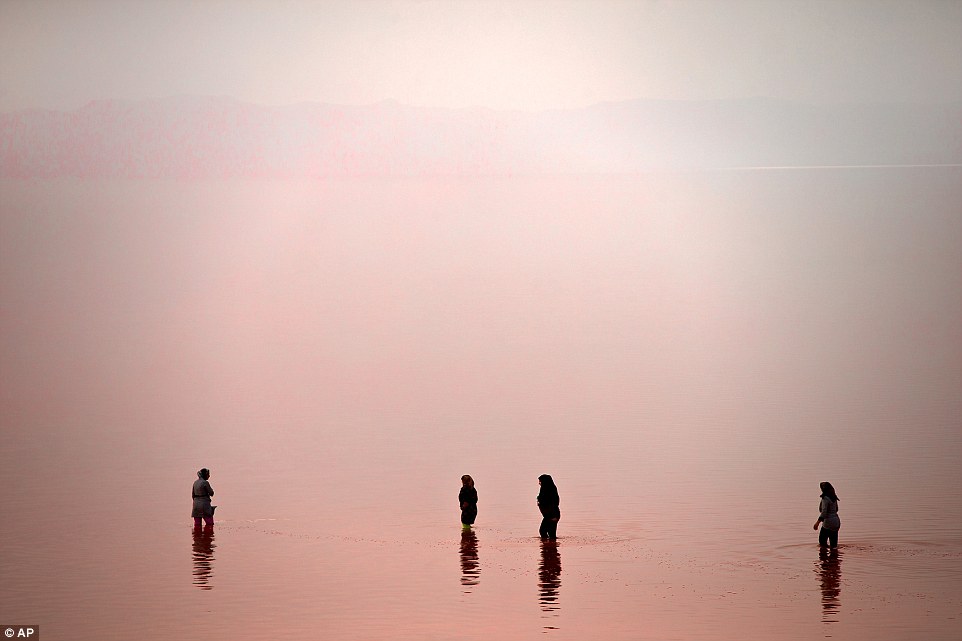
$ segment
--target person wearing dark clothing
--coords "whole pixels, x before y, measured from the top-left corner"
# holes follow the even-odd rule
[[[193,483],[192,490],[193,507],[191,516],[193,517],[195,528],[200,528],[202,518],[206,526],[213,526],[214,507],[211,504],[211,497],[215,494],[208,480],[210,476],[210,472],[206,467],[197,472],[198,479]]]
[[[831,483],[823,481],[820,485],[821,494],[819,510],[820,514],[812,529],[818,529],[821,523],[821,529],[819,533],[819,545],[823,547],[829,544],[831,548],[838,548],[838,533],[841,524],[838,515],[838,497]]]
[[[543,518],[539,531],[541,538],[546,539],[557,539],[557,526],[561,516],[560,511],[560,498],[557,488],[550,475],[545,474],[540,476],[538,480],[541,488],[537,498],[537,503]]]
[[[461,476],[462,487],[459,493],[459,502],[461,509],[461,522],[464,528],[466,529],[473,525],[476,519],[478,511],[477,507],[478,499],[478,495],[472,477],[468,475]]]

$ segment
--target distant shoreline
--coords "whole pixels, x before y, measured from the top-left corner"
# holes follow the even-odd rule
[[[962,103],[928,104],[817,104],[763,100],[679,102],[639,101],[599,104],[588,108],[530,113],[500,111],[416,108],[388,102],[362,107],[307,104],[270,108],[227,99],[185,97],[140,102],[98,101],[72,112],[28,111],[0,114],[0,175],[21,177],[230,178],[307,178],[357,176],[541,175],[628,174],[657,171],[955,167],[962,164]]]

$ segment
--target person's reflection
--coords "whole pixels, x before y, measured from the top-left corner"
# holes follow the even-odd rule
[[[214,542],[214,530],[212,526],[206,526],[202,528],[194,528],[192,549],[193,555],[193,584],[203,590],[211,590],[213,586],[209,583],[212,576],[212,567],[214,558],[213,551],[216,546]]]
[[[822,597],[822,622],[827,623],[833,623],[838,621],[838,614],[840,609],[841,559],[841,553],[837,547],[829,549],[821,547],[819,553],[819,561],[816,565],[815,571],[820,580]]]
[[[461,582],[465,589],[465,593],[469,593],[473,590],[471,588],[480,582],[480,569],[478,553],[478,542],[476,533],[471,529],[464,529],[462,533],[460,548],[461,571],[462,570]]]
[[[541,558],[538,576],[539,598],[539,604],[543,612],[556,617],[560,609],[559,594],[561,583],[561,559],[557,539],[542,539],[541,544]],[[557,627],[545,625],[545,629],[557,629]]]

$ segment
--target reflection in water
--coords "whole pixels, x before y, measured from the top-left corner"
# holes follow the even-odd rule
[[[819,552],[819,561],[816,565],[815,571],[820,580],[822,596],[822,622],[827,623],[833,623],[838,621],[838,613],[840,608],[841,554],[837,548],[829,549],[822,547]]]
[[[213,551],[216,546],[214,542],[214,528],[206,525],[203,529],[193,528],[193,542],[192,546],[193,556],[193,584],[202,590],[211,590],[210,580],[212,576],[212,567],[214,558]]]
[[[465,593],[471,593],[471,586],[477,585],[480,580],[480,570],[478,552],[478,542],[476,533],[470,529],[466,529],[462,531],[460,551],[461,567],[462,571],[461,582],[465,588]]]
[[[561,559],[557,539],[541,540],[541,561],[539,567],[539,603],[543,612],[556,617],[560,609],[559,594],[561,583]],[[546,626],[545,630],[557,629],[557,626]]]

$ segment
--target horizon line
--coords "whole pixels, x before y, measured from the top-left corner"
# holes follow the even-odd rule
[[[0,116],[33,111],[67,113],[79,111],[98,103],[125,103],[142,104],[189,99],[220,100],[268,109],[302,106],[323,106],[341,108],[368,108],[382,106],[392,106],[415,109],[447,111],[488,111],[502,113],[541,114],[545,113],[582,111],[604,106],[638,103],[693,104],[762,102],[827,107],[862,106],[913,106],[962,105],[962,100],[837,100],[786,98],[767,96],[750,96],[735,98],[628,98],[620,100],[602,100],[580,106],[558,107],[548,107],[533,109],[510,108],[479,105],[449,106],[408,103],[392,98],[387,98],[365,103],[341,103],[318,100],[304,100],[273,104],[248,100],[225,94],[189,94],[185,93],[142,98],[109,97],[89,99],[80,106],[67,108],[36,106],[29,106],[0,110]]]
[[[875,169],[892,168],[896,169],[915,168],[962,168],[962,163],[929,163],[925,164],[869,164],[847,165],[785,165],[763,166],[738,166],[706,168],[706,170],[725,171],[770,170],[795,170],[802,169],[806,170],[827,169]]]

